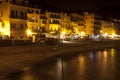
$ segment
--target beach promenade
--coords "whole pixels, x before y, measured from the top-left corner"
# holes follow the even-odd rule
[[[33,65],[43,63],[45,61],[49,60],[49,59],[57,57],[63,55],[68,55],[73,54],[79,52],[79,53],[81,52],[82,53],[86,51],[100,50],[102,49],[111,48],[120,47],[120,41],[118,40],[114,40],[98,41],[89,41],[80,40],[76,41],[68,41],[58,45],[41,45],[37,46],[39,45],[22,46],[3,47],[0,47],[0,80],[5,80],[8,74],[20,71],[23,71],[28,69]]]

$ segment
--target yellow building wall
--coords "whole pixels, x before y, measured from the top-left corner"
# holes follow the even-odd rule
[[[25,39],[26,35],[25,28],[26,28],[26,20],[20,19],[14,19],[10,17],[11,12],[11,10],[16,11],[17,11],[17,14],[18,18],[21,14],[19,13],[24,12],[24,15],[27,10],[26,7],[19,6],[7,3],[3,3],[1,4],[0,5],[0,10],[1,10],[3,14],[2,14],[1,18],[3,21],[4,26],[4,30],[5,34],[4,32],[5,35],[9,35],[10,38],[12,34],[12,37],[15,37],[16,39],[20,37],[24,37]],[[19,29],[17,30],[11,31],[10,26],[11,28],[11,23],[17,25],[15,26]],[[25,27],[24,28],[23,30],[21,30],[19,28],[21,24]]]
[[[93,34],[93,29],[94,25],[93,24],[94,21],[91,17],[93,16],[86,16],[85,23],[86,21],[85,28],[86,26],[85,31],[85,33],[86,35]]]
[[[59,30],[60,25],[56,24],[49,24],[49,30]]]
[[[84,26],[78,26],[77,29],[78,30],[77,34],[80,34],[84,32],[85,34],[85,31]]]
[[[27,34],[26,31],[27,27],[25,22],[21,20],[19,21],[20,20],[11,19],[10,22],[11,24],[15,24],[16,25],[16,29],[14,30],[10,30],[11,36],[12,37],[14,37],[14,39],[27,38]],[[21,30],[21,23],[23,27]]]
[[[3,4],[0,4],[1,18],[3,22],[4,23],[1,23],[5,25],[2,25],[4,29],[4,35],[6,35],[10,36],[10,22],[9,15],[10,11],[9,13],[10,5],[6,3],[1,3]]]
[[[32,13],[28,13],[27,15],[28,19],[27,24],[27,29],[31,31],[32,34],[37,34],[39,31],[41,26],[40,23],[40,14]],[[34,9],[33,9],[34,11],[36,10]],[[31,20],[32,20],[32,21],[31,22]]]
[[[10,24],[13,23],[11,24],[16,24],[17,29],[12,31],[11,30],[11,35],[16,39],[20,39],[20,37],[25,38],[27,38],[27,32],[26,34],[27,24],[26,26],[27,22],[25,18],[25,13],[27,13],[27,7],[15,5],[10,4],[9,15],[10,15],[12,10],[15,11],[17,11],[17,17],[16,18],[18,19],[12,18],[10,18]],[[20,19],[21,15],[21,13],[22,11],[24,15],[24,19]],[[20,29],[20,25],[24,26],[23,27],[23,29]]]
[[[38,19],[38,23],[33,23],[35,22],[31,23],[28,22],[28,26],[27,23],[26,16],[25,15],[28,11],[28,9],[31,9],[30,7],[26,7],[21,5],[22,6],[18,5],[15,5],[8,2],[6,4],[6,0],[3,0],[3,4],[2,2],[0,5],[1,16],[0,16],[3,22],[4,26],[3,25],[5,34],[9,35],[11,38],[11,36],[17,38],[22,37],[27,38],[27,32],[26,31],[27,27],[30,28],[28,27],[35,26],[37,28],[39,25],[40,27],[39,23],[40,21],[39,22],[40,18],[39,13],[34,15],[36,19],[37,18]],[[16,18],[12,18],[10,17],[11,11],[12,10],[15,12],[17,12],[17,18],[15,17]],[[16,29],[11,31],[11,24],[15,24],[16,25]],[[21,15],[21,11],[22,13],[23,11],[24,19],[20,19]],[[21,25],[25,27],[22,29],[20,29]],[[24,0],[19,0],[20,2]],[[33,9],[34,11],[34,8],[31,8]],[[39,8],[38,10],[40,11]]]
[[[101,34],[116,34],[115,26],[114,26],[113,22],[103,21],[102,23]]]
[[[28,26],[27,30],[29,30],[34,34],[38,33],[39,28],[40,30],[40,25],[36,23],[28,22],[27,21],[27,26]]]

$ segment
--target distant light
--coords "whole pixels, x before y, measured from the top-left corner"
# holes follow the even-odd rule
[[[31,34],[31,30],[27,30],[27,34]]]
[[[108,33],[103,34],[106,36],[108,36]]]
[[[86,32],[81,32],[82,35],[86,34],[84,33]]]
[[[52,18],[51,20],[51,24],[53,22]]]
[[[67,33],[63,31],[62,33],[63,35]]]
[[[5,35],[10,35],[10,33],[9,32],[5,32]]]
[[[115,36],[116,35],[113,31],[112,35]]]
[[[33,16],[32,19],[35,19]]]

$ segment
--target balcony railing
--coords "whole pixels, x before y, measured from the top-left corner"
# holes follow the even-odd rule
[[[31,22],[38,23],[38,20],[28,19],[28,22]]]
[[[27,20],[27,17],[19,16],[10,15],[10,18],[17,19],[22,19]]]
[[[61,16],[59,15],[55,15],[51,14],[50,17],[51,18],[61,19]]]
[[[12,2],[11,0],[7,2],[10,4],[22,6],[28,7],[32,7],[34,6],[29,4],[31,3],[27,2],[27,3],[24,1],[20,1],[20,2],[13,0]]]

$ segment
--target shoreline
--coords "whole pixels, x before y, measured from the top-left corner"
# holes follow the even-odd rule
[[[74,56],[74,53],[81,52],[87,52],[95,50],[100,50],[109,48],[113,48],[120,47],[120,41],[118,40],[116,41],[87,41],[89,42],[83,41],[82,43],[82,41],[78,43],[68,44],[53,45],[43,46],[18,46],[17,48],[15,47],[11,47],[7,48],[7,47],[0,48],[0,76],[1,74],[0,78],[3,77],[4,77],[9,74],[12,73],[19,71],[23,71],[32,66],[33,65],[40,63],[40,64],[46,61],[47,60],[60,56],[72,55],[73,54]],[[2,80],[4,80],[3,78]],[[12,49],[14,50],[11,50]]]

